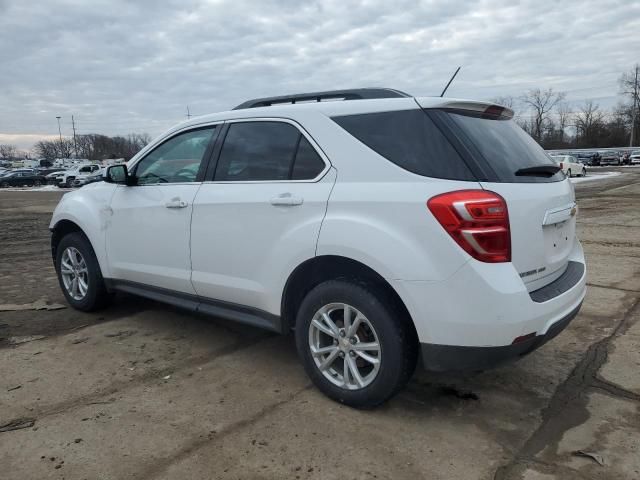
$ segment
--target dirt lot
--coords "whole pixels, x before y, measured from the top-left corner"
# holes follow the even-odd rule
[[[380,409],[359,412],[332,402],[312,388],[296,358],[293,339],[186,313],[154,302],[119,295],[115,306],[94,315],[69,310],[0,312],[0,479],[88,479],[285,478],[349,479],[353,478],[434,479],[639,479],[640,470],[640,172],[627,168],[624,175],[605,180],[578,184],[579,232],[588,257],[589,290],[581,313],[562,335],[518,363],[473,376],[436,376],[418,373],[405,391]],[[39,299],[64,304],[50,259],[48,222],[60,192],[0,192],[0,305],[29,303]],[[578,450],[597,456],[576,456]]]

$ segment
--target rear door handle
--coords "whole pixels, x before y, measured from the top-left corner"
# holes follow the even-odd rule
[[[294,196],[289,193],[285,193],[274,197],[270,200],[270,203],[275,206],[297,206],[303,204],[303,198],[298,196]]]
[[[188,203],[178,198],[175,198],[164,204],[166,208],[184,208],[188,206]]]

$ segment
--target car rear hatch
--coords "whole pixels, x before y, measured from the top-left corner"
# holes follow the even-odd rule
[[[573,186],[556,164],[533,139],[520,128],[512,118],[513,113],[508,109],[493,105],[474,102],[452,102],[444,107],[430,108],[426,110],[449,135],[452,142],[471,164],[483,188],[498,194],[505,199],[508,211],[511,237],[511,260],[529,291],[536,290],[554,281],[565,271],[575,243],[576,209]]]

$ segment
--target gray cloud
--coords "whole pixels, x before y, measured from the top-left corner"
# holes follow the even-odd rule
[[[455,2],[403,0],[350,2],[335,0],[301,2],[290,0],[247,1],[203,0],[166,1],[66,0],[40,1],[0,0],[0,140],[22,134],[49,135],[57,133],[56,115],[63,116],[63,134],[70,134],[70,116],[75,115],[80,133],[98,132],[109,134],[145,131],[154,135],[185,117],[187,104],[195,115],[230,108],[247,98],[312,90],[367,86],[389,86],[420,95],[438,94],[457,64],[464,66],[449,95],[482,99],[519,93],[537,86],[567,91],[568,100],[576,104],[587,98],[596,98],[603,106],[616,103],[617,77],[640,59],[640,1],[459,1]],[[23,137],[25,146],[35,137]]]

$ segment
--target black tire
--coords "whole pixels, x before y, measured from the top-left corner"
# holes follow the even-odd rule
[[[79,232],[74,232],[66,235],[62,238],[57,247],[56,252],[55,266],[60,286],[65,297],[70,305],[75,309],[87,312],[101,309],[108,305],[112,297],[106,288],[96,256],[90,242],[84,234]],[[61,262],[64,251],[71,246],[78,250],[84,259],[87,266],[88,289],[84,297],[80,300],[74,299],[69,293],[65,287],[61,272]]]
[[[73,186],[73,182],[75,178],[68,178],[66,181],[65,185],[67,188],[71,188]]]
[[[418,342],[411,324],[411,319],[404,316],[394,302],[382,291],[370,285],[344,279],[327,281],[317,286],[306,295],[298,311],[296,322],[296,339],[297,349],[306,372],[318,389],[332,399],[353,407],[370,408],[383,403],[403,388],[415,370],[418,353]],[[347,390],[336,385],[326,378],[315,364],[309,345],[309,328],[314,316],[321,308],[331,303],[345,303],[357,309],[364,315],[375,330],[380,346],[381,363],[378,371],[371,383],[357,390]]]
[[[587,172],[586,168],[583,168],[582,171],[582,177],[586,177],[587,176]]]
[[[5,181],[6,182],[1,182],[0,184],[0,188],[7,188],[11,185],[9,183]]]
[[[572,174],[571,176],[571,169],[568,169],[567,173],[567,177],[571,178]]]
[[[37,187],[41,186],[42,182],[39,180],[35,180],[33,184],[33,186]]]

